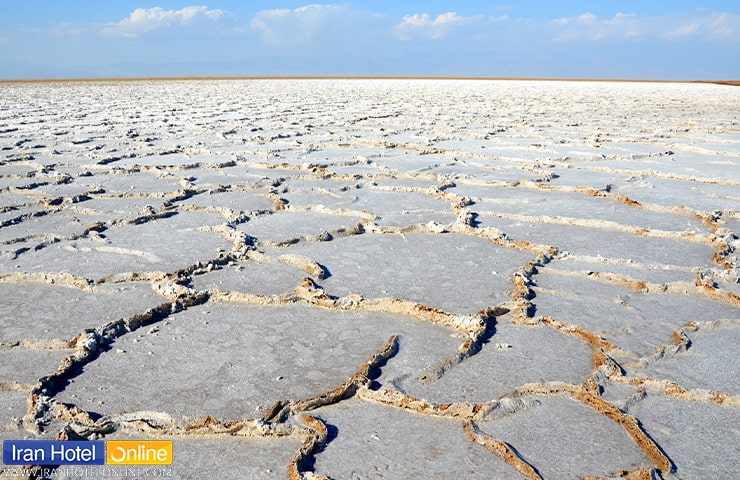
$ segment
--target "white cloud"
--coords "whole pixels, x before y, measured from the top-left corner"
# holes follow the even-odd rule
[[[729,13],[721,13],[708,10],[695,11],[654,16],[642,16],[632,13],[618,13],[610,18],[600,18],[589,11],[573,17],[557,18],[547,21],[522,18],[471,16],[461,16],[452,11],[435,17],[425,13],[404,16],[401,22],[393,27],[393,32],[400,40],[425,39],[442,39],[457,31],[465,31],[468,37],[483,41],[495,42],[510,39],[518,44],[592,42],[599,42],[628,40],[651,41],[659,40],[668,41],[694,40],[703,41],[740,42],[740,15]]]
[[[430,15],[426,13],[420,14],[406,15],[402,18],[402,22],[394,27],[395,32],[400,39],[405,40],[409,40],[416,37],[436,39],[444,37],[452,30],[459,27],[472,24],[481,20],[483,16],[461,16],[454,12],[447,12],[432,19]]]
[[[130,38],[136,37],[140,34],[177,25],[189,25],[200,20],[216,21],[223,17],[227,12],[217,9],[210,9],[205,6],[189,6],[178,10],[165,10],[160,7],[146,8],[139,8],[133,11],[129,16],[116,23],[109,24],[100,30],[101,34],[108,36],[120,36]]]
[[[669,38],[678,39],[691,36],[695,34],[699,31],[699,24],[695,22],[685,24],[665,33],[663,37]]]
[[[603,39],[624,39],[641,37],[677,40],[692,38],[704,40],[740,40],[740,15],[699,10],[695,12],[648,17],[619,13],[610,19],[601,19],[589,13],[576,17],[558,19],[551,22],[552,39],[557,42],[597,41]]]
[[[306,45],[322,37],[343,29],[358,15],[349,4],[330,4],[324,5],[313,4],[294,9],[279,9],[265,10],[257,12],[249,24],[254,31],[258,32],[265,43],[278,46]]]
[[[673,39],[702,38],[712,40],[731,40],[740,41],[740,15],[726,13],[706,12],[702,15],[697,17],[683,18],[677,20],[670,30],[663,33],[663,38]]]
[[[638,37],[648,32],[649,23],[648,19],[631,14],[618,13],[611,19],[602,20],[590,13],[586,13],[577,17],[559,19],[552,22],[554,28],[553,41],[558,42],[583,41],[595,41],[607,38],[623,37],[622,38]]]
[[[715,14],[710,26],[713,38],[733,38],[736,40],[740,39],[740,15],[725,13]]]
[[[575,22],[577,23],[589,25],[587,24],[594,24],[598,21],[598,17],[590,13],[585,13],[575,18]],[[567,23],[568,19],[566,19]]]

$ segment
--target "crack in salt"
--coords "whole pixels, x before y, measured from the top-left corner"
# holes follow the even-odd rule
[[[538,406],[537,396],[572,398],[617,425],[645,456],[625,462],[618,476],[629,478],[696,476],[689,458],[678,458],[656,441],[639,417],[629,414],[654,395],[718,406],[728,412],[740,406],[736,385],[688,388],[673,380],[642,374],[654,366],[686,358],[697,333],[738,329],[738,318],[687,319],[673,330],[672,343],[658,344],[654,352],[641,356],[620,345],[617,317],[606,331],[594,331],[579,325],[591,312],[577,311],[561,316],[537,314],[538,297],[567,298],[568,290],[537,287],[541,273],[656,296],[680,295],[704,301],[719,312],[739,307],[737,251],[737,197],[724,191],[740,184],[729,172],[740,157],[736,128],[737,97],[723,96],[713,119],[683,127],[681,119],[692,114],[691,106],[670,104],[667,98],[689,94],[666,85],[651,97],[639,86],[615,86],[615,92],[585,88],[581,94],[600,104],[607,98],[623,116],[562,111],[577,92],[568,85],[539,87],[520,95],[497,83],[393,83],[399,103],[389,101],[376,83],[365,81],[357,92],[351,80],[333,85],[358,97],[356,106],[316,82],[287,82],[280,93],[264,81],[259,85],[281,98],[246,105],[240,90],[255,87],[245,82],[203,82],[164,92],[161,84],[122,83],[136,92],[153,91],[181,109],[152,108],[142,117],[140,100],[117,101],[116,90],[104,91],[104,84],[50,86],[45,84],[5,86],[8,108],[0,112],[0,285],[40,284],[96,294],[96,287],[134,282],[150,286],[163,299],[159,305],[103,324],[91,310],[87,328],[62,340],[5,337],[3,325],[24,320],[0,308],[0,354],[13,358],[21,352],[48,349],[65,353],[57,369],[30,385],[7,372],[0,380],[0,393],[27,392],[27,412],[21,428],[42,437],[95,439],[118,434],[235,437],[251,441],[267,438],[297,438],[303,442],[285,467],[290,479],[321,478],[317,461],[348,439],[331,433],[321,414],[350,401],[369,402],[419,415],[419,421],[438,417],[460,425],[467,439],[527,478],[547,478],[551,465],[538,461],[525,442],[494,438],[480,425],[519,418]],[[68,401],[66,389],[84,388],[94,366],[113,354],[115,344],[150,326],[177,326],[183,313],[222,304],[280,310],[293,305],[316,307],[317,311],[382,314],[463,338],[452,352],[438,352],[416,363],[409,358],[425,353],[395,334],[350,376],[307,398],[271,398],[261,416],[228,420],[212,416],[205,404],[195,418],[148,410],[99,413],[82,400]],[[335,295],[336,282],[352,282],[350,265],[293,252],[310,244],[318,249],[354,238],[421,238],[416,236],[478,238],[506,253],[488,264],[482,254],[467,270],[511,271],[504,299],[474,313],[448,311],[412,299],[431,271],[442,279],[452,265],[435,265],[418,252],[363,252],[357,265],[373,265],[381,256],[395,260],[397,269],[375,272],[378,281],[409,294],[383,297],[355,292]],[[498,341],[498,324],[550,329],[583,344],[592,357],[582,382],[545,381],[521,384],[487,402],[429,400],[407,393],[395,380],[415,377],[433,396],[453,374],[470,375],[469,388],[486,389],[485,371],[469,371],[482,352],[500,356],[519,351],[524,343]],[[229,266],[253,265],[293,267],[301,278],[278,294],[257,294],[249,281],[199,290],[195,282]],[[599,212],[537,212],[537,202],[578,194],[599,206]],[[685,189],[685,204],[664,202],[661,182],[702,187],[702,192]],[[593,460],[582,466],[565,464],[575,476],[606,475]],[[464,107],[469,96],[489,95],[482,105],[498,105],[494,114]],[[489,193],[501,188],[526,205],[516,212]],[[695,85],[697,106],[712,103],[718,87]],[[52,111],[27,102],[26,90],[61,107]],[[653,261],[659,249],[679,249],[687,258]],[[217,343],[219,326],[232,328],[231,319],[205,321]],[[652,124],[649,109],[668,109],[676,116]],[[214,352],[190,352],[200,362],[225,360]],[[630,391],[621,400],[606,400],[616,384]],[[565,240],[580,234],[590,237],[588,248]],[[653,228],[642,223],[670,217],[669,227]],[[483,284],[466,287],[478,298],[487,294]],[[393,213],[406,222],[390,225],[381,217]],[[166,269],[129,268],[138,260]],[[530,255],[527,262],[509,264],[515,253]],[[656,271],[682,279],[652,281]],[[428,98],[427,108],[416,105],[420,88]],[[410,369],[386,379],[382,369]],[[78,95],[80,105],[66,104],[65,95]],[[582,431],[577,418],[567,418],[573,431]],[[209,110],[210,99],[224,100],[221,107]],[[208,224],[189,224],[183,216],[201,219]],[[147,331],[154,345],[162,330]],[[3,305],[22,304],[20,299],[6,298]],[[194,386],[193,398],[209,399]],[[629,212],[646,213],[633,223]],[[143,349],[132,356],[146,362]],[[569,359],[566,350],[553,362]]]

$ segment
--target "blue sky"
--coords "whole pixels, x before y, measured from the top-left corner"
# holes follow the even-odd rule
[[[696,1],[681,0],[639,1],[515,1],[370,1],[312,3],[305,1],[250,1],[222,0],[193,1],[3,0],[0,21],[0,78],[98,77],[196,75],[427,75],[689,79],[740,79],[740,2],[736,0]]]

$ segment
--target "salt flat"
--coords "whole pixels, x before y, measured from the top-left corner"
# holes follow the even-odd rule
[[[0,211],[0,438],[153,438],[174,440],[173,476],[198,479],[217,466],[228,478],[734,478],[740,467],[740,367],[737,352],[740,318],[738,250],[740,240],[740,95],[735,87],[706,84],[451,80],[263,79],[0,83]]]

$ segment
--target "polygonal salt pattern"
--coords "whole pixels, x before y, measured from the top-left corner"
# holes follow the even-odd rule
[[[738,260],[740,139],[736,125],[740,99],[734,87],[685,83],[485,81],[471,80],[216,79],[179,81],[36,82],[3,84],[0,116],[0,364],[0,438],[168,438],[174,441],[173,477],[202,478],[218,471],[224,477],[273,478],[574,478],[583,476],[643,478],[734,478],[738,469],[738,364],[735,358],[740,301]]]

